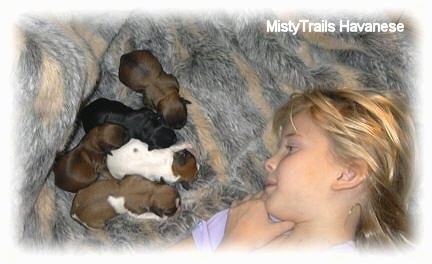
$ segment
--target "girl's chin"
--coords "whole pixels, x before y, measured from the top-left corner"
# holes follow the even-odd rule
[[[271,194],[265,193],[264,204],[266,210],[268,214],[272,214],[272,198]]]
[[[281,208],[277,206],[277,202],[275,205],[274,202],[274,196],[273,198],[272,194],[268,194],[266,193],[264,204],[266,210],[269,216],[269,219],[275,222],[276,222],[280,221],[281,217],[280,219]],[[274,220],[278,220],[279,221],[274,221]]]
[[[276,188],[276,185],[268,185],[264,188],[266,189],[264,190],[267,196],[268,196],[272,193],[273,193]]]

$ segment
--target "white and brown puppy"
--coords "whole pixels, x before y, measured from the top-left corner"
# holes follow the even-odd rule
[[[167,184],[157,183],[136,175],[129,175],[120,180],[100,180],[81,190],[75,196],[70,213],[74,219],[89,229],[94,229],[103,228],[108,220],[117,215],[126,213],[136,218],[157,219],[163,219],[176,213],[180,203],[180,199],[177,190],[173,187]]]
[[[197,177],[198,167],[195,156],[191,153],[192,147],[190,144],[179,144],[163,149],[148,150],[148,145],[141,141],[133,138],[120,148],[111,152],[107,159],[107,165],[108,169],[114,178],[120,179],[129,174],[136,174],[153,181],[160,181],[168,183],[180,182],[187,190],[190,183]]]

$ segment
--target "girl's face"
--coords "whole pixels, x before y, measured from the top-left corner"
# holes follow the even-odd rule
[[[330,151],[330,142],[322,129],[315,124],[308,112],[302,111],[294,116],[293,121],[296,130],[290,125],[282,135],[281,145],[277,153],[265,162],[266,169],[269,173],[266,182],[265,192],[267,196],[265,204],[268,212],[272,215],[283,220],[290,220],[298,223],[312,220],[324,213],[328,213],[329,207],[325,205],[328,201],[331,190],[331,183],[341,175],[343,170],[342,164],[336,161]]]

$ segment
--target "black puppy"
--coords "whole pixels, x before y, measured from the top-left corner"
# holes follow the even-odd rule
[[[90,131],[94,127],[107,122],[120,125],[126,128],[130,137],[138,139],[148,144],[149,150],[154,149],[167,148],[176,143],[177,139],[175,132],[172,129],[165,126],[164,121],[161,115],[147,108],[142,108],[136,111],[120,102],[111,100],[104,98],[99,98],[87,105],[80,111],[79,118],[81,121],[86,132]]]

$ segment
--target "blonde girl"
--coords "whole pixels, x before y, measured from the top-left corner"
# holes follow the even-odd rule
[[[264,190],[253,196],[233,203],[231,207],[217,214],[209,220],[200,222],[192,232],[192,238],[185,240],[181,244],[193,243],[198,249],[209,250],[238,249],[245,250],[309,248],[323,250],[367,250],[407,246],[412,238],[412,224],[408,215],[413,180],[414,146],[413,136],[414,126],[406,99],[391,91],[342,89],[332,90],[314,89],[292,95],[289,101],[274,114],[273,128],[280,140],[280,146],[276,153],[264,163],[268,174]]]

